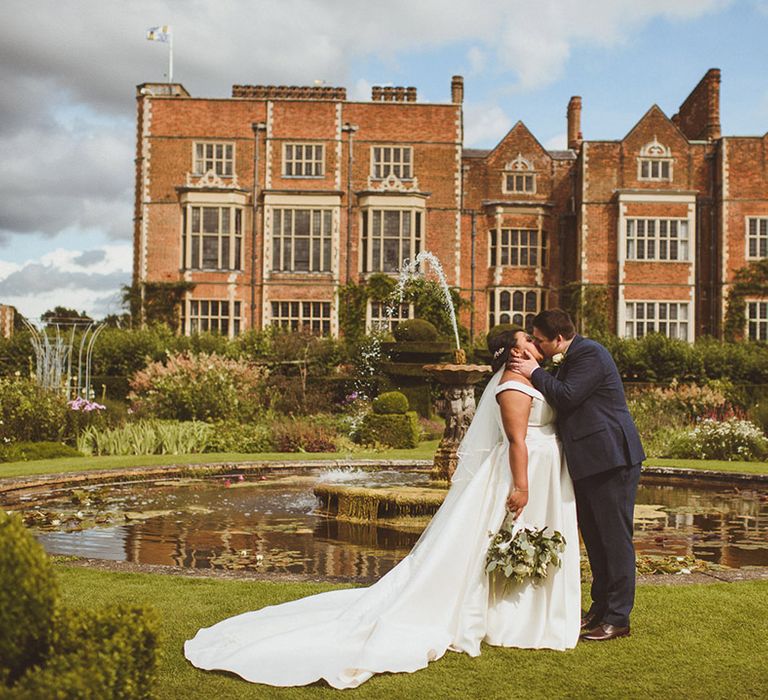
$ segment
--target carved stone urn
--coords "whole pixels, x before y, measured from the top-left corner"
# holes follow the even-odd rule
[[[444,418],[446,423],[444,433],[436,452],[433,463],[432,479],[446,481],[452,477],[458,462],[458,448],[474,416],[476,408],[473,385],[481,381],[486,374],[492,370],[488,365],[465,364],[465,357],[463,351],[457,350],[455,359],[458,361],[454,364],[430,364],[423,367],[424,371],[442,386],[442,396],[436,403],[436,412]]]

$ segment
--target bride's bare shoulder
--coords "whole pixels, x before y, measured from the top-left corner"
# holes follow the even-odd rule
[[[517,372],[507,369],[506,369],[502,375],[499,384],[501,384],[510,381],[515,381],[525,385],[531,387],[533,386],[529,379],[523,375]]]

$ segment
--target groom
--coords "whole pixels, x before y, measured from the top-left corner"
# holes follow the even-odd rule
[[[577,334],[569,314],[559,309],[541,311],[533,320],[533,340],[544,356],[558,363],[554,377],[529,357],[515,359],[510,355],[510,368],[527,376],[557,412],[557,426],[574,486],[579,526],[592,570],[591,607],[582,620],[582,640],[605,641],[630,635],[629,615],[633,606],[635,589],[635,554],[632,541],[634,504],[644,453],[638,433],[628,409],[619,373],[611,356],[602,345]]]

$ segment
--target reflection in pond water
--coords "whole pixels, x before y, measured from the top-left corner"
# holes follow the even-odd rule
[[[311,488],[319,481],[373,487],[400,484],[427,486],[429,477],[425,473],[394,471],[369,472],[354,470],[313,471],[290,476],[184,479],[64,491],[54,494],[34,494],[35,504],[19,504],[27,523],[39,530],[38,537],[50,553],[194,568],[238,569],[326,577],[374,579],[386,573],[409,551],[420,535],[419,529],[384,523],[368,524],[333,519],[314,512],[316,501]],[[768,487],[737,490],[726,486],[644,477],[638,493],[635,543],[640,554],[692,556],[731,567],[755,565],[768,566]]]
[[[645,476],[639,486],[637,501],[641,506],[636,510],[635,541],[637,551],[644,554],[691,555],[702,560],[734,568],[749,566],[768,566],[768,485],[730,486],[718,484]]]

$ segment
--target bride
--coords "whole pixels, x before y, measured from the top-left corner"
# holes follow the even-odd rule
[[[527,351],[541,361],[540,352],[524,331],[506,331],[489,342],[494,373],[479,402],[477,412],[459,449],[459,464],[444,502],[410,553],[374,585],[367,588],[336,590],[234,616],[200,631],[185,643],[185,657],[199,669],[231,671],[252,682],[281,686],[300,686],[324,679],[335,688],[355,688],[378,672],[414,672],[451,650],[479,656],[482,642],[509,647],[567,649],[576,646],[580,625],[580,583],[579,550],[573,489],[555,432],[553,410],[527,379],[505,368],[510,353]],[[539,584],[504,585],[485,574],[485,559],[490,540],[504,522],[508,510],[530,525],[561,531],[567,542],[561,565]]]

